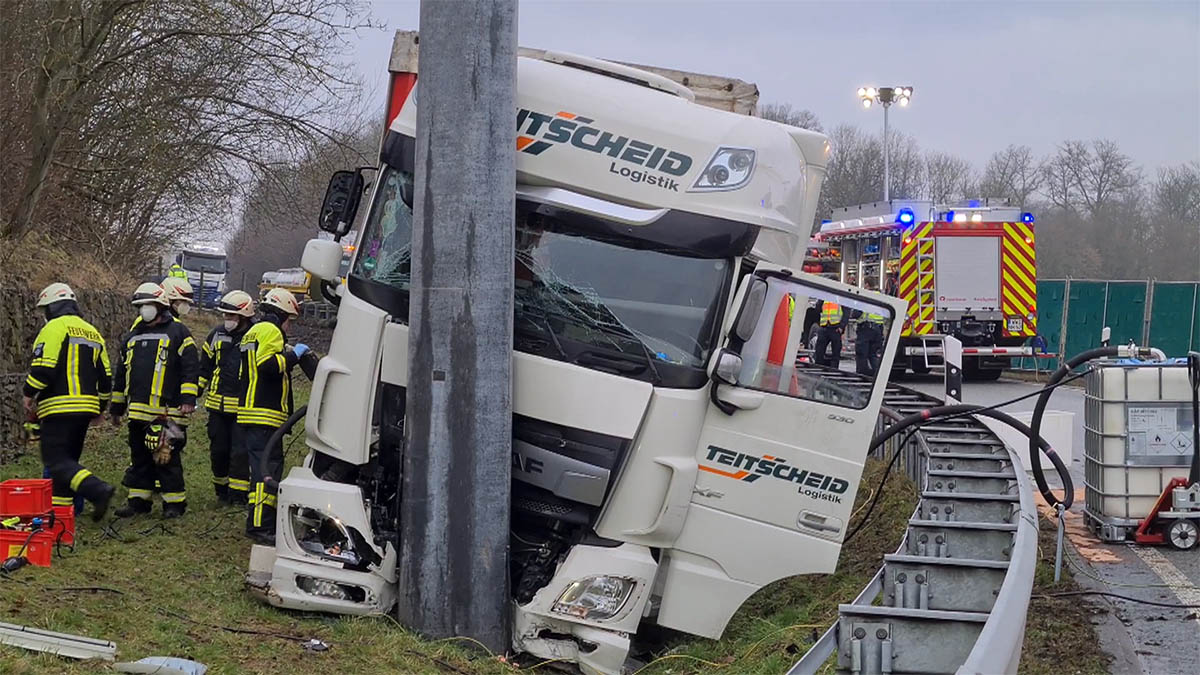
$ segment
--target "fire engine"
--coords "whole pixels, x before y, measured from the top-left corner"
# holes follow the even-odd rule
[[[928,201],[894,200],[835,209],[832,221],[824,222],[810,247],[805,269],[859,287],[876,288],[907,301],[908,307],[901,334],[900,351],[892,367],[897,374],[909,369],[921,375],[941,361],[941,337],[954,336],[963,342],[964,374],[971,379],[997,379],[1012,357],[1033,355],[1033,349],[1025,344],[1037,334],[1035,221],[1033,214],[1005,205],[991,205],[985,200],[972,200],[963,205],[938,205]]]

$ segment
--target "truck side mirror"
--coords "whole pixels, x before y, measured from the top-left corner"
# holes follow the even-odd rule
[[[768,287],[767,282],[760,278],[754,278],[751,282],[744,302],[733,330],[734,335],[744,343],[752,337],[760,317],[766,298]]]
[[[328,232],[339,238],[349,233],[357,212],[364,186],[364,179],[359,171],[336,171],[331,177],[322,206],[318,224],[321,230]]]
[[[720,354],[716,365],[713,371],[713,377],[720,382],[731,385],[736,385],[738,377],[742,369],[743,361],[739,354],[727,350],[722,350]]]
[[[343,247],[337,242],[325,239],[314,239],[307,242],[302,256],[301,267],[310,275],[322,280],[331,280],[336,279],[343,254]]]

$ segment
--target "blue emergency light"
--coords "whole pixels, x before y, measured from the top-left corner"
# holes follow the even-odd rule
[[[911,225],[915,220],[915,214],[910,208],[904,208],[899,210],[896,218],[896,222],[905,225]]]
[[[945,222],[951,223],[954,222],[955,212],[952,210],[945,212]]]
[[[1023,213],[1021,218],[1023,223],[1034,223],[1035,219],[1033,214],[1028,212]]]

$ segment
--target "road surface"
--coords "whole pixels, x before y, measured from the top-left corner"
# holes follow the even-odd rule
[[[1081,586],[1090,590],[1100,590],[1161,603],[1197,606],[1185,609],[1153,606],[1123,600],[1095,596],[1089,600],[1110,607],[1110,614],[1098,616],[1101,647],[1113,657],[1111,672],[1119,674],[1171,675],[1200,672],[1200,548],[1182,552],[1169,547],[1142,547],[1101,542],[1083,525],[1084,390],[1067,385],[1056,390],[1047,409],[1074,413],[1072,476],[1077,488],[1077,498],[1067,518],[1067,561]],[[1012,380],[964,384],[964,402],[991,405],[1037,391],[1043,385]],[[909,377],[898,383],[941,397],[944,386],[936,376]],[[1009,412],[1031,411],[1037,399],[1031,398],[1004,408]],[[1070,672],[1070,664],[1064,664],[1064,672]]]

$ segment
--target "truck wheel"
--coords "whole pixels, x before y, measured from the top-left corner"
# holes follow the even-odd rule
[[[1192,548],[1196,545],[1200,529],[1197,525],[1197,521],[1184,519],[1180,519],[1175,521],[1168,529],[1168,540],[1173,547],[1179,550],[1187,550]]]

